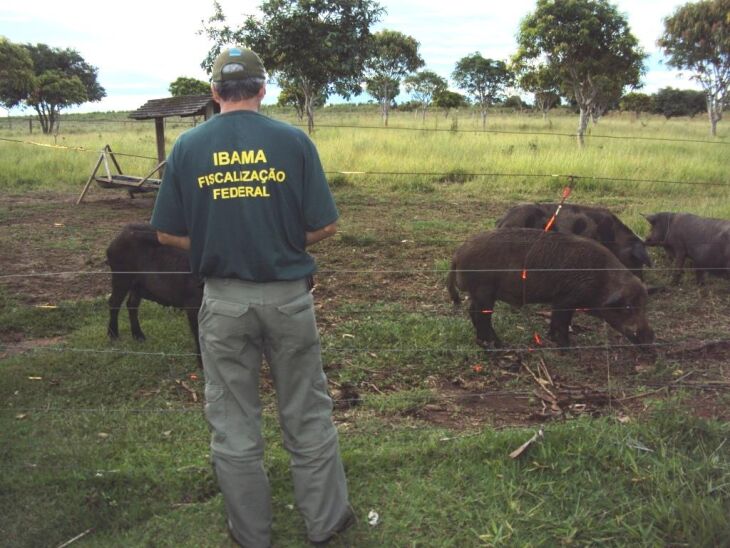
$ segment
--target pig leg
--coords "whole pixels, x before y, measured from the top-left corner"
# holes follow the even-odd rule
[[[118,330],[118,315],[122,304],[130,288],[130,287],[125,277],[113,274],[112,277],[112,292],[108,302],[109,306],[109,312],[110,316],[108,326],[108,336],[112,339],[117,339],[119,335]]]
[[[704,285],[705,281],[706,273],[706,271],[699,269],[695,269],[695,273],[696,283],[699,285]]]
[[[199,340],[198,319],[198,308],[187,308],[186,312],[190,329],[194,337],[196,347],[198,364],[202,366],[200,344]]]
[[[674,265],[675,271],[672,277],[672,282],[674,285],[678,285],[680,281],[683,272],[686,255],[684,251],[680,249],[676,252]]]
[[[503,345],[495,332],[492,325],[492,316],[495,299],[483,298],[483,296],[474,295],[470,297],[470,316],[476,331],[477,344],[485,347],[492,343],[496,349]]]
[[[138,317],[138,311],[141,300],[140,296],[136,290],[132,289],[129,294],[126,304],[128,310],[131,329],[132,334],[135,340],[139,341],[143,341],[146,339],[144,333],[142,332]]]
[[[551,311],[550,328],[548,334],[549,338],[558,344],[558,347],[565,348],[570,346],[569,339],[569,327],[575,311],[573,309],[569,309],[562,307],[556,307]]]

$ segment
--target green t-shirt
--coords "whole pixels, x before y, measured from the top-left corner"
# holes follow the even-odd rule
[[[314,144],[301,130],[252,111],[235,111],[218,115],[181,135],[169,155],[151,221],[156,230],[180,236],[187,235],[191,238],[190,260],[193,272],[204,277],[233,278],[259,282],[302,279],[315,271],[314,259],[305,251],[306,234],[335,222],[338,214]]]

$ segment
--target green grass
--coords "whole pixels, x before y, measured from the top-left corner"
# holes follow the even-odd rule
[[[516,462],[506,456],[533,434],[529,429],[452,431],[410,419],[410,414],[433,400],[432,392],[409,379],[414,388],[365,397],[362,407],[348,411],[341,432],[342,450],[359,523],[348,537],[354,546],[438,546],[596,544],[651,546],[671,544],[720,545],[730,534],[730,454],[728,425],[690,417],[677,400],[663,403],[642,420],[622,425],[611,417],[547,424],[545,439]],[[123,319],[121,341],[110,346],[105,337],[106,311],[100,302],[67,307],[68,318],[84,318],[66,324],[66,338],[61,348],[45,348],[0,361],[0,383],[3,475],[0,484],[1,528],[5,546],[57,545],[90,528],[95,528],[78,546],[226,546],[222,502],[208,464],[207,431],[200,407],[176,381],[182,380],[202,394],[202,384],[192,357],[173,355],[192,350],[183,316],[148,303],[142,307],[143,324],[152,336],[144,345],[131,341]],[[463,345],[467,336],[458,329],[458,319],[404,317],[398,326],[385,316],[391,308],[379,307],[369,317],[327,335],[323,343],[346,350],[349,343],[397,346],[402,341],[435,351],[446,342]],[[271,394],[267,393],[265,419],[268,470],[274,495],[274,539],[277,546],[306,546],[302,519],[288,506],[294,503],[286,453],[281,446]],[[407,354],[378,360],[392,369],[391,376],[427,376],[436,363],[430,353]],[[27,329],[43,322],[44,309],[0,317],[3,327]],[[376,527],[367,525],[366,514],[373,508],[382,518]],[[97,348],[99,353],[77,353],[76,348]],[[349,329],[357,338],[341,337]],[[38,334],[57,332],[39,327]],[[103,352],[113,348],[130,354]]]
[[[418,418],[430,406],[444,402],[437,387],[467,383],[475,390],[525,390],[499,357],[477,349],[465,312],[453,313],[442,284],[453,250],[466,235],[490,227],[511,202],[558,199],[570,173],[587,177],[576,182],[571,201],[608,205],[640,235],[648,229],[640,213],[681,209],[709,216],[730,218],[729,187],[619,180],[714,181],[727,185],[727,132],[721,124],[718,144],[597,138],[601,135],[708,140],[706,121],[648,118],[643,126],[628,116],[608,116],[592,129],[586,148],[579,150],[572,137],[481,132],[478,117],[430,112],[425,125],[411,113],[394,113],[386,131],[374,112],[325,108],[317,117],[316,140],[342,215],[339,235],[316,249],[321,269],[336,271],[325,279],[320,317],[325,361],[332,381],[357,387],[362,405],[336,412],[352,500],[360,521],[346,539],[354,546],[555,546],[559,544],[633,546],[718,546],[730,539],[730,425],[696,417],[690,412],[696,394],[682,394],[661,403],[646,399],[649,410],[622,424],[608,409],[602,417],[547,423],[544,439],[516,461],[507,455],[534,434],[534,428],[469,427],[457,419],[466,406],[453,408],[454,428],[439,427]],[[0,282],[0,340],[0,352],[12,350],[16,336],[36,342],[30,351],[0,359],[0,462],[0,536],[5,547],[56,546],[93,527],[75,546],[228,546],[222,501],[209,466],[207,431],[200,402],[203,384],[184,314],[144,302],[139,316],[149,340],[141,344],[131,339],[125,310],[120,315],[120,340],[106,339],[107,305],[101,294],[79,302],[60,301],[54,309],[26,306]],[[52,224],[58,197],[77,197],[104,143],[127,154],[155,157],[153,126],[101,114],[63,123],[60,136],[27,135],[27,123],[0,128],[0,137],[85,148],[87,152],[0,141],[0,243],[101,259],[99,231],[113,229],[94,220],[101,211],[80,206],[78,216],[66,218],[61,237],[46,241],[47,231],[14,225],[25,216]],[[686,275],[681,286],[652,300],[649,312],[654,329],[671,341],[677,329],[700,340],[727,337],[726,323],[705,319],[726,317],[726,286],[716,280],[700,291]],[[274,498],[274,545],[306,546],[303,522],[293,505],[288,457],[281,445],[272,392],[264,388],[266,461]],[[647,370],[635,371],[632,360],[617,354],[601,387],[637,392],[688,373],[684,356],[661,357]],[[518,311],[498,303],[493,324],[507,346],[523,347],[547,325],[532,306]],[[544,353],[550,371],[568,384],[600,378],[609,355]],[[489,131],[573,133],[576,117],[558,113],[546,122],[538,116],[497,114],[489,117]],[[575,343],[587,346],[607,343],[606,327],[581,315]],[[125,173],[147,173],[155,160],[122,157]],[[169,123],[167,149],[185,125]],[[649,274],[649,284],[667,284],[665,271]],[[369,510],[380,513],[379,525],[367,525]],[[519,360],[534,367],[539,356],[526,353]],[[293,120],[290,114],[273,110],[271,114]],[[375,126],[371,130],[330,126]],[[138,206],[130,216],[148,213]],[[27,206],[25,198],[44,197]],[[669,264],[655,252],[660,267]]]

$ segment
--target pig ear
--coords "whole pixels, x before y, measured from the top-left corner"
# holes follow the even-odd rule
[[[612,292],[603,303],[603,307],[609,307],[616,306],[622,303],[623,297],[623,293],[620,289]]]
[[[636,242],[632,247],[632,256],[642,264],[651,267],[652,265],[651,259],[648,254],[644,245],[640,242]]]
[[[640,215],[646,219],[649,223],[653,225],[656,221],[656,215],[639,213],[641,214]]]

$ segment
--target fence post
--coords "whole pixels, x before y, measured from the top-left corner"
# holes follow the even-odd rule
[[[28,119],[29,125],[29,132],[31,135],[33,131],[32,124],[32,118],[30,118]]]

